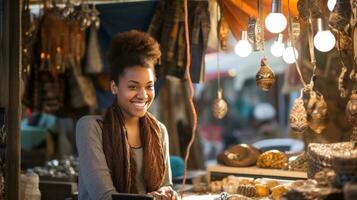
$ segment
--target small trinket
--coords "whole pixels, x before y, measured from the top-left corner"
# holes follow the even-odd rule
[[[218,23],[218,35],[219,41],[221,45],[222,50],[227,50],[227,43],[229,30],[229,26],[223,15],[222,15]]]
[[[327,105],[323,97],[323,96],[312,90],[310,92],[310,98],[307,105],[307,110],[308,122],[310,129],[314,131],[315,133],[320,134],[326,127],[328,114],[327,109]]]
[[[289,119],[290,125],[292,130],[298,133],[303,133],[308,127],[307,119],[307,115],[306,111],[304,107],[304,103],[302,97],[301,97],[297,99],[296,99],[290,113]]]
[[[227,103],[225,101],[222,97],[222,89],[219,89],[217,92],[217,98],[214,100],[212,110],[214,118],[221,119],[226,116],[228,109]]]
[[[257,85],[260,89],[264,91],[268,91],[272,86],[275,82],[276,78],[274,73],[268,65],[267,63],[267,59],[265,56],[261,61],[261,66],[259,70],[256,75],[256,81]]]
[[[344,67],[342,67],[339,77],[338,82],[338,89],[340,92],[340,97],[345,98],[346,98],[346,96],[348,92],[345,88],[344,83],[344,78],[347,71],[347,69],[344,65]]]
[[[297,41],[300,35],[300,23],[297,17],[293,17],[295,18],[292,18],[292,31],[293,41]]]
[[[254,51],[258,51],[263,50],[264,46],[264,42],[262,36],[262,27],[260,23],[259,25],[259,21],[252,17],[249,17],[248,24],[248,36],[249,40],[253,45]]]
[[[353,90],[349,100],[346,107],[346,115],[348,120],[352,125],[353,126],[357,126],[357,90]]]
[[[324,187],[331,187],[335,184],[337,180],[337,176],[335,172],[331,169],[327,168],[325,168],[315,174],[314,177],[317,182],[318,185]]]

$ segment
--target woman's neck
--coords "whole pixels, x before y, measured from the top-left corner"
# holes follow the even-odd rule
[[[125,125],[127,128],[132,127],[138,126],[139,122],[139,118],[137,117],[131,117],[129,118],[125,117]]]

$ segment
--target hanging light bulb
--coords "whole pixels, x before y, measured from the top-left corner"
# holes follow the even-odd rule
[[[283,34],[280,33],[278,36],[278,38],[271,47],[270,49],[273,56],[277,57],[281,57],[283,55],[285,48],[285,47],[282,41],[283,41]]]
[[[252,47],[248,40],[248,36],[247,31],[242,31],[241,36],[241,40],[239,40],[237,44],[235,46],[235,52],[238,56],[242,57],[246,57],[250,55],[252,51]]]
[[[295,63],[298,58],[298,51],[294,48],[292,47],[290,39],[287,44],[287,48],[285,50],[283,54],[283,59],[286,63],[291,64]]]
[[[315,36],[314,37],[314,45],[316,48],[317,49],[322,52],[327,52],[329,51],[335,46],[336,40],[334,36],[331,32],[330,30],[324,30],[323,25],[322,18],[318,18],[317,21],[317,32]]]
[[[286,27],[287,25],[287,21],[285,17],[281,12],[281,0],[273,0],[272,3],[272,10],[266,18],[265,21],[265,25],[269,32],[274,33],[279,33],[283,31]]]
[[[328,0],[327,5],[327,6],[330,11],[331,12],[332,12],[336,4],[336,0]]]

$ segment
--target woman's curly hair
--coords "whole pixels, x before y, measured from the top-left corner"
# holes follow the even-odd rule
[[[158,61],[161,55],[160,47],[157,41],[147,33],[136,30],[132,30],[130,31],[124,32],[117,34],[114,38],[111,43],[108,54],[108,58],[110,66],[110,74],[111,80],[113,80],[117,83],[118,79],[122,74],[126,68],[136,66],[150,67],[154,70],[154,66]]]

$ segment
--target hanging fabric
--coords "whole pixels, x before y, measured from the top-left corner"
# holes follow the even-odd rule
[[[162,50],[161,65],[159,75],[163,77],[170,75],[179,78],[184,78],[186,72],[185,69],[185,42],[183,16],[183,6],[180,0],[167,1],[161,0],[158,5],[149,27],[148,32],[159,41]],[[190,34],[192,38],[191,47],[191,56],[197,58],[191,61],[191,67],[190,72],[193,83],[199,83],[204,81],[204,72],[205,66],[204,61],[204,57],[207,46],[210,27],[210,16],[208,10],[208,2],[202,1],[192,1],[189,5],[190,14],[189,18]]]
[[[97,30],[94,24],[92,24],[89,31],[88,35],[88,39],[86,51],[86,56],[84,66],[84,73],[89,74],[99,74],[103,72],[103,64],[101,55],[101,51],[97,35]]]

